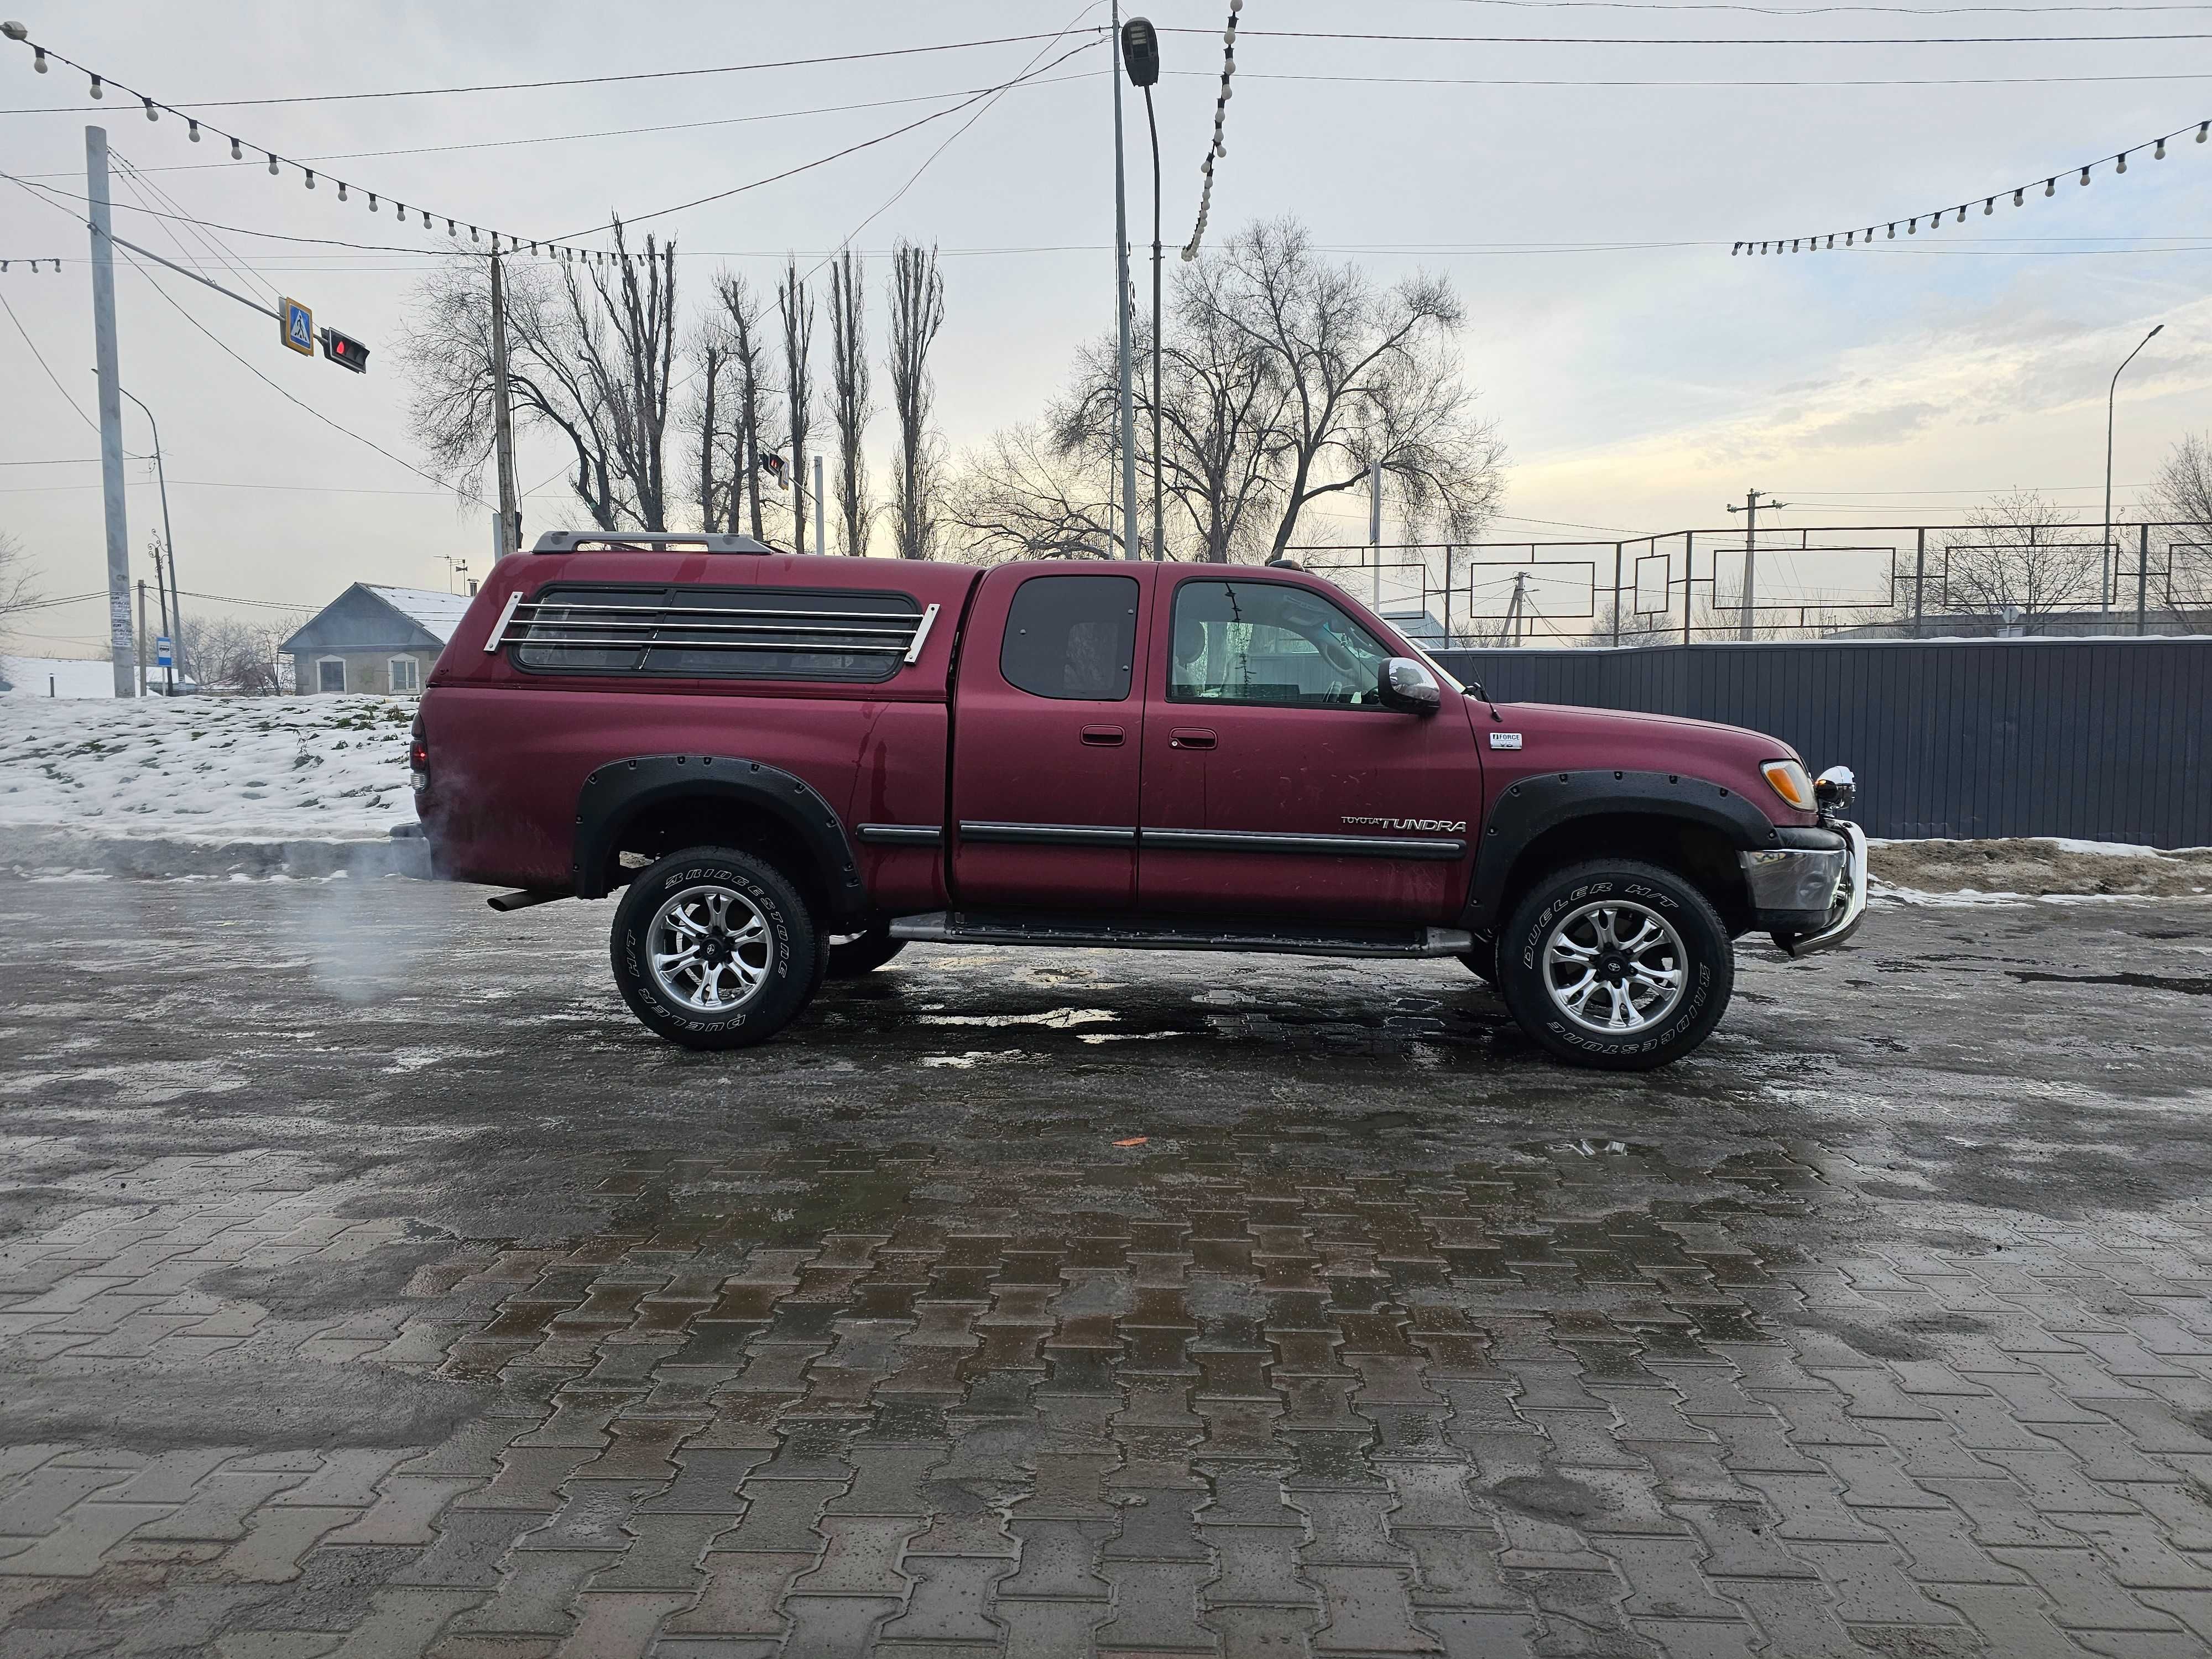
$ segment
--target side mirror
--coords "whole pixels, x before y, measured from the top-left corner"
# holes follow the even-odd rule
[[[1441,686],[1425,665],[1413,659],[1397,657],[1386,659],[1380,668],[1377,690],[1379,700],[1385,708],[1424,717],[1437,714],[1442,704]]]

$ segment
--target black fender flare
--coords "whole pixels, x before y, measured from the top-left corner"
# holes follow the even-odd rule
[[[588,899],[607,896],[606,865],[623,829],[642,812],[676,800],[720,802],[764,812],[789,830],[811,857],[830,906],[831,920],[844,921],[865,915],[868,907],[854,844],[836,810],[806,781],[779,768],[741,757],[701,755],[655,755],[605,763],[586,777],[576,807],[572,878],[576,897]]]
[[[1482,829],[1462,926],[1486,938],[1504,925],[1503,902],[1508,879],[1521,854],[1542,834],[1577,818],[1625,813],[1673,818],[1718,832],[1739,852],[1783,845],[1783,833],[1759,807],[1732,788],[1686,775],[1622,770],[1587,770],[1538,775],[1521,780],[1504,792]]]

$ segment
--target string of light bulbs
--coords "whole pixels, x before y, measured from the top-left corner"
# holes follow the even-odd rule
[[[1803,237],[1735,241],[1730,256],[1835,250],[1839,235],[1845,249],[1876,240],[1876,224]],[[2153,160],[2164,161],[2169,143],[2191,133],[2186,126],[2077,167],[2079,185],[2089,185],[2094,169],[2110,161],[2117,176],[2127,173],[2129,155],[2149,149]],[[1906,223],[1908,235],[1917,234],[1921,221],[1927,221],[1931,232],[1940,228],[1947,214],[1956,214],[1955,222],[1963,223],[1972,202],[1913,216],[1904,221],[1887,221],[1886,240],[1894,240],[1898,222]],[[2014,208],[2022,207],[2038,181],[2032,180],[2008,191],[1998,191],[1984,198],[1982,214],[1991,215],[1998,198],[2009,192]],[[2076,173],[2071,165],[2040,180],[2044,198],[2055,196],[2057,179]],[[2212,133],[2212,118],[2196,124],[2193,141],[2203,145]]]
[[[1201,198],[1191,236],[1181,250],[1181,259],[1187,264],[1195,260],[1207,225],[1217,160],[1225,157],[1224,126],[1226,109],[1233,91],[1232,83],[1236,66],[1234,52],[1239,17],[1244,0],[1229,0],[1229,12],[1224,33],[1224,58],[1213,121],[1212,143],[1200,168],[1203,177]]]
[[[462,219],[379,195],[325,173],[319,177],[335,186],[338,201],[349,201],[352,191],[361,190],[372,213],[378,212],[380,200],[389,200],[404,227],[410,212],[419,214],[423,229],[434,230],[434,220],[443,219],[446,234],[458,242],[460,228],[466,227],[471,244],[489,235],[491,254],[527,252],[559,262],[611,265],[627,260],[638,266],[658,254],[608,251],[582,246],[572,239],[592,232],[590,228],[555,237],[526,238],[496,228],[484,228]],[[1039,69],[1032,69],[995,87],[985,88],[946,108],[815,161],[731,190],[636,216],[639,220],[653,218],[725,198],[788,177],[897,137],[1045,74],[1073,52]],[[88,76],[91,97],[103,100],[110,85],[128,97],[137,99],[149,123],[166,113],[185,123],[191,143],[201,142],[201,122],[197,117],[96,72],[59,52],[31,40],[23,24],[0,23],[0,34],[32,48],[36,72],[49,73],[48,58]],[[210,130],[228,143],[233,160],[244,160],[247,149],[264,155],[270,175],[278,176],[287,166],[302,176],[307,189],[316,190],[319,173],[314,167],[281,156],[271,149],[210,125]]]
[[[61,258],[40,257],[28,259],[19,258],[0,258],[0,274],[9,273],[14,265],[27,264],[33,275],[43,266],[50,266],[54,273],[58,274],[62,266]]]

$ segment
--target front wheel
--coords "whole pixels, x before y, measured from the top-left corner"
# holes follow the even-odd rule
[[[1724,926],[1705,895],[1682,877],[1655,866],[1622,859],[1580,864],[1546,877],[1519,901],[1497,954],[1500,990],[1520,1025],[1543,1048],[1577,1064],[1605,1069],[1644,1070],[1668,1064],[1698,1048],[1717,1025],[1732,994],[1735,954]]]
[[[728,848],[702,847],[681,850],[655,862],[631,882],[615,914],[611,950],[614,977],[632,1012],[649,1028],[672,1042],[698,1050],[748,1047],[774,1036],[804,1007],[820,982],[822,938],[796,889],[775,866],[750,854]]]

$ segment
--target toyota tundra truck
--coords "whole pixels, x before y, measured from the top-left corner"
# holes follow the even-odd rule
[[[1866,850],[1843,767],[1813,779],[1788,743],[1742,728],[1650,715],[1489,700],[1322,576],[1293,567],[1042,561],[990,567],[786,555],[742,536],[556,532],[495,566],[428,679],[410,746],[419,828],[440,876],[505,888],[492,908],[613,897],[611,971],[636,1018],[667,1040],[696,1049],[738,1048],[775,1036],[824,981],[880,969],[909,943],[1290,953],[1358,959],[1455,957],[1492,988],[1533,1041],[1567,1062],[1620,1070],[1660,1066],[1698,1048],[1731,1000],[1735,939],[1759,931],[1801,957],[1849,939],[1866,906]]]

